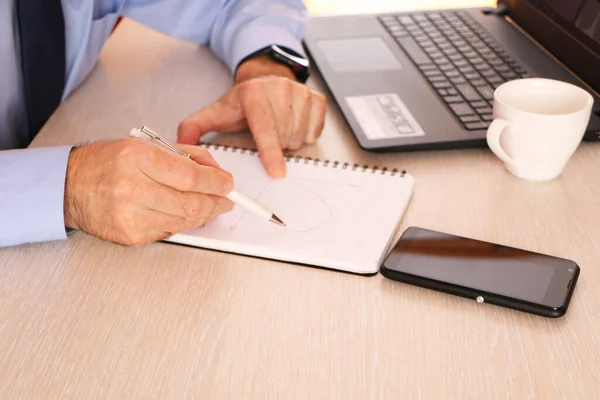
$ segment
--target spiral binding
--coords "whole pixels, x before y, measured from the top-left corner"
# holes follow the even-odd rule
[[[390,169],[386,167],[380,168],[377,166],[371,166],[364,164],[354,163],[354,164],[346,162],[342,163],[338,161],[324,160],[308,157],[286,155],[284,158],[286,162],[310,164],[317,166],[328,167],[335,169],[338,168],[345,170],[358,171],[363,172],[378,173],[382,175],[396,176],[404,177],[406,173],[405,169],[400,170],[396,168]],[[201,143],[200,145],[210,150],[211,149],[243,154],[254,155],[258,153],[257,149],[252,149],[241,147],[209,143]]]

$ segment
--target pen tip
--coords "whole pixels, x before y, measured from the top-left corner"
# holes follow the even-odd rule
[[[275,215],[273,214],[271,217],[271,221],[278,224],[278,225],[285,226],[287,225],[279,218]]]

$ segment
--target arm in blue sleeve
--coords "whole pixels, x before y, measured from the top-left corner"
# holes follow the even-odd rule
[[[234,73],[239,62],[248,55],[269,45],[276,44],[304,55],[301,43],[305,28],[306,10],[302,0],[232,0],[228,1],[206,0],[180,0],[175,7],[170,0],[132,0],[127,2],[123,10],[124,15],[158,31],[181,39],[209,46],[212,50],[227,66]]]
[[[33,242],[38,242],[65,239],[66,235],[63,206],[67,163],[72,145],[56,147],[37,148],[17,150],[0,151],[0,247],[10,246]]]

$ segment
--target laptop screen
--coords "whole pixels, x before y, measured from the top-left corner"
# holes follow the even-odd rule
[[[512,19],[530,35],[583,80],[596,92],[600,92],[600,28],[600,0],[498,0],[508,7],[508,16]]]
[[[559,24],[572,35],[592,50],[600,54],[600,0],[531,0],[532,4],[543,12],[550,18]]]

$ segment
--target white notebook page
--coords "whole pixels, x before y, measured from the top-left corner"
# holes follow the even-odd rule
[[[253,153],[221,147],[209,149],[216,161],[234,176],[235,188],[257,200],[283,220],[287,226],[283,227],[261,218],[236,205],[232,211],[218,217],[203,227],[172,236],[167,241],[229,252],[366,274],[377,271],[412,195],[413,179],[410,175],[397,172],[393,175],[359,167],[354,170],[352,164],[344,169],[341,163],[335,169],[331,161],[326,167],[322,161],[315,165],[315,161],[291,158],[287,164],[287,176],[282,179],[273,179],[268,176],[257,153]]]

